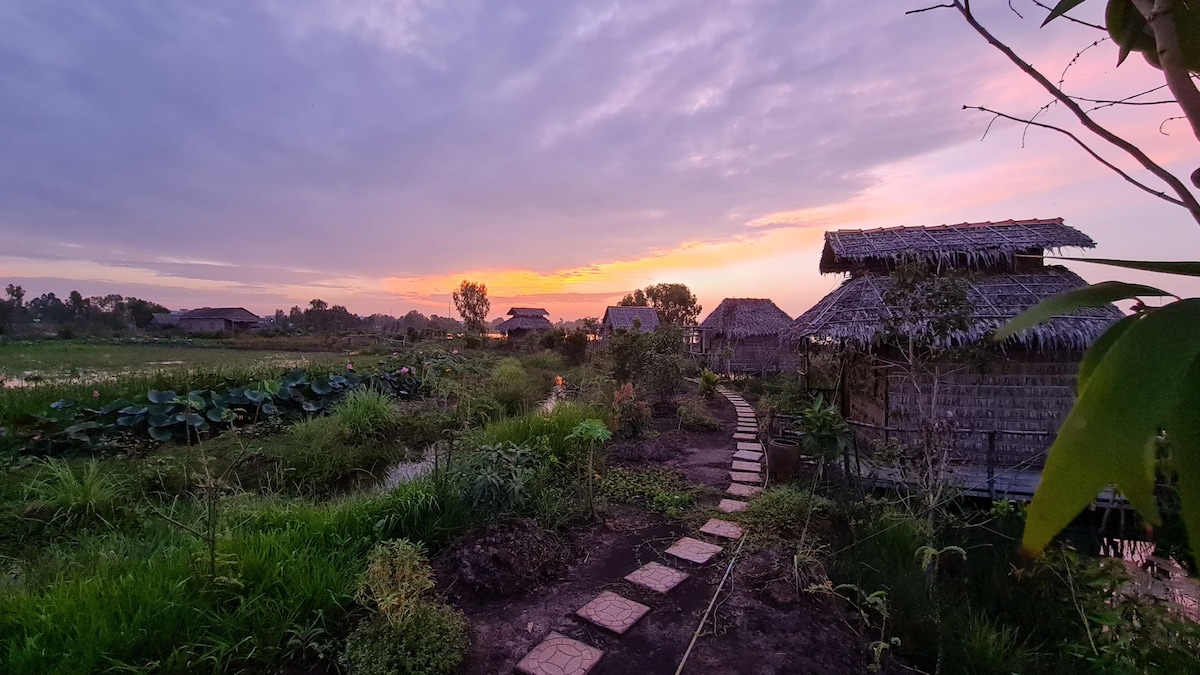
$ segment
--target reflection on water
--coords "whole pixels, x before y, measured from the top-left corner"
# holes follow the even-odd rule
[[[1130,577],[1130,586],[1126,592],[1134,595],[1156,599],[1164,603],[1168,610],[1183,618],[1200,623],[1200,583],[1189,577],[1187,571],[1174,560],[1156,555],[1156,546],[1153,542],[1114,538],[1106,538],[1101,541],[1099,553],[1104,556],[1121,559]]]
[[[380,485],[382,489],[386,490],[394,488],[403,483],[416,479],[433,471],[436,465],[436,452],[435,447],[427,448],[420,460],[412,461],[403,461],[399,462],[388,469]]]

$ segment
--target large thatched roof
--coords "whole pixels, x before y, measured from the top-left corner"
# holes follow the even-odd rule
[[[699,328],[710,331],[715,335],[722,335],[728,338],[737,339],[769,335],[778,336],[786,332],[792,324],[792,319],[769,299],[749,298],[726,298],[699,324]]]
[[[882,298],[892,282],[888,276],[862,275],[847,280],[795,321],[790,334],[793,339],[816,338],[843,340],[865,347],[875,344],[884,337],[885,323],[894,316]],[[967,331],[950,337],[949,342],[956,345],[969,344],[982,339],[1025,309],[1054,294],[1086,285],[1085,281],[1074,273],[1060,266],[1050,266],[1037,273],[1022,274],[1016,273],[986,275],[968,282],[968,298],[973,308],[970,325]],[[1111,304],[1055,318],[1018,335],[1013,340],[1024,347],[1042,350],[1083,350],[1112,323],[1122,317],[1122,313]]]
[[[497,325],[495,329],[497,332],[506,333],[516,330],[535,331],[548,331],[553,329],[553,326],[549,320],[543,316],[517,315]]]
[[[514,307],[507,312],[507,315],[515,317],[547,317],[549,314],[544,308],[537,308]]]
[[[1016,254],[1038,254],[1070,247],[1093,248],[1096,244],[1090,237],[1063,223],[1061,218],[1042,220],[986,222],[926,227],[895,227],[866,230],[840,230],[827,232],[819,268],[822,273],[848,272],[865,263],[874,262],[890,263],[905,255],[914,255],[932,264],[951,262],[964,259],[972,263],[1011,260]]]
[[[642,331],[654,331],[660,324],[660,320],[655,309],[648,307],[626,306],[611,306],[606,308],[602,321],[602,327],[608,327],[615,330],[628,330],[633,329],[636,321]]]
[[[212,308],[206,307],[204,308],[194,309],[180,315],[180,319],[222,319],[237,322],[250,322],[260,320],[258,316],[241,307],[229,308]]]

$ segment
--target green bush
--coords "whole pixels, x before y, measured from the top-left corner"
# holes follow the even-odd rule
[[[507,415],[518,415],[524,413],[537,398],[537,394],[524,367],[518,359],[509,357],[500,361],[492,370],[490,381],[490,394],[500,403]]]
[[[474,508],[482,515],[489,518],[500,517],[524,506],[529,494],[528,485],[534,477],[538,463],[536,454],[528,447],[505,443],[483,446],[467,457],[459,461],[456,470],[464,480],[469,500]]]
[[[683,389],[683,372],[682,367],[683,357],[675,354],[656,354],[650,356],[639,380],[647,391],[654,395],[659,401],[664,401]]]
[[[613,396],[610,427],[614,430],[614,435],[620,438],[639,438],[649,429],[651,422],[651,411],[649,405],[639,397],[638,392],[632,385],[627,383],[615,390]]]
[[[447,675],[456,672],[465,655],[468,645],[465,619],[461,613],[441,603],[423,603],[418,605],[409,620],[398,628],[378,619],[367,619],[349,636],[341,662],[349,675]]]
[[[710,414],[704,401],[693,398],[689,398],[679,405],[679,411],[680,427],[685,430],[692,431],[718,431],[721,427],[720,421]]]
[[[395,433],[399,416],[390,397],[378,391],[366,387],[352,392],[335,407],[332,415],[340,426],[350,442],[359,443],[384,440]]]
[[[525,446],[547,453],[559,462],[571,465],[578,454],[578,445],[568,438],[581,421],[606,417],[603,409],[568,401],[561,403],[550,413],[539,411],[489,424],[476,436],[480,445],[511,444],[515,446]]]
[[[714,397],[717,392],[717,387],[719,383],[719,378],[717,374],[708,369],[705,369],[699,373],[699,379],[698,392],[701,397],[708,399]]]
[[[428,593],[434,586],[432,571],[426,561],[422,547],[406,540],[395,540],[378,545],[371,553],[357,598],[361,602],[374,606],[377,611],[375,616],[364,621],[348,638],[342,661],[348,672],[357,675],[391,674],[396,673],[424,675],[455,672],[465,653],[467,644],[465,620],[460,613],[432,598]]]

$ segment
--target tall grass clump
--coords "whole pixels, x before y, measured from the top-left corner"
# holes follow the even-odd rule
[[[827,516],[832,509],[834,503],[822,496],[794,485],[778,485],[771,488],[749,502],[747,509],[733,515],[740,522],[757,535],[790,541],[798,541],[811,534],[812,521]]]
[[[50,519],[68,524],[86,524],[98,521],[111,525],[112,520],[127,498],[127,481],[112,473],[104,470],[98,460],[90,459],[78,464],[59,459],[49,459],[42,464],[35,478],[28,486],[28,496],[36,502],[37,510]]]
[[[347,395],[334,409],[333,416],[350,441],[354,443],[363,443],[382,440],[394,433],[398,423],[398,413],[391,399],[381,392],[368,388],[360,388]]]
[[[507,357],[498,362],[492,370],[490,376],[490,390],[492,395],[500,404],[507,415],[520,415],[530,408],[539,399],[539,393],[520,361],[515,358]]]
[[[579,445],[569,437],[579,424],[589,419],[606,419],[607,411],[601,407],[566,402],[559,404],[551,413],[535,412],[489,424],[479,435],[480,444],[485,445],[509,444],[529,447],[543,451],[560,461],[570,461],[579,452]]]

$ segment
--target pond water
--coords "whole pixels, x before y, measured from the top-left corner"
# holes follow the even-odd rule
[[[381,490],[388,490],[432,472],[436,466],[437,460],[435,447],[431,447],[426,449],[422,457],[418,459],[408,459],[399,462],[388,468],[379,486]]]
[[[1184,567],[1172,559],[1157,555],[1155,542],[1127,539],[1105,538],[1100,542],[1099,555],[1122,561],[1130,578],[1129,587],[1123,592],[1137,596],[1152,598],[1164,603],[1169,611],[1184,619],[1200,623],[1200,582],[1190,577]]]

